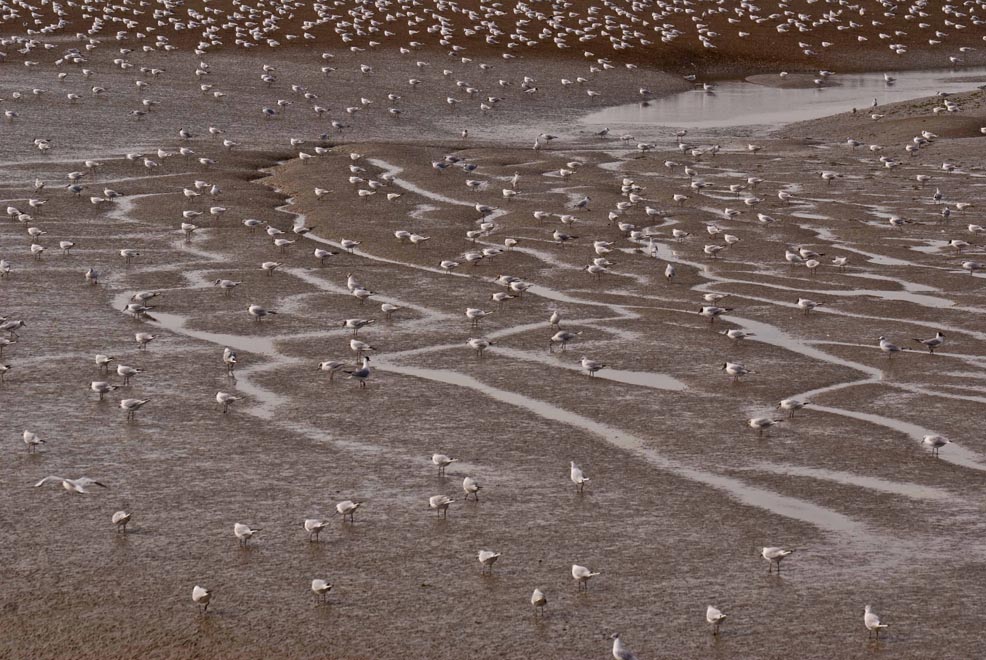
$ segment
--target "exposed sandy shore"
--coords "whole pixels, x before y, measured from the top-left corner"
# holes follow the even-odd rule
[[[269,90],[235,53],[209,54],[212,76],[229,96],[220,102],[198,92],[197,59],[184,53],[133,55],[139,63],[167,68],[150,95],[162,105],[133,122],[132,74],[107,68],[108,53],[95,55],[108,97],[69,103],[25,98],[18,121],[3,124],[2,202],[20,207],[37,195],[49,200],[30,222],[0,221],[0,254],[12,267],[0,284],[0,315],[28,322],[1,361],[12,366],[0,390],[7,454],[0,467],[3,524],[0,657],[602,658],[618,629],[641,658],[972,657],[978,649],[986,447],[979,429],[984,392],[983,275],[962,272],[960,261],[984,259],[980,238],[965,227],[980,222],[982,93],[956,98],[962,113],[932,115],[930,100],[881,108],[878,122],[864,112],[789,126],[765,140],[720,135],[718,156],[696,141],[697,156],[679,151],[668,131],[636,127],[633,143],[594,135],[575,120],[594,109],[691,87],[676,75],[620,68],[592,78],[597,99],[557,81],[587,73],[587,65],[549,57],[498,63],[491,74],[436,53],[423,74],[409,57],[337,51],[331,76],[321,76],[317,52],[265,57],[280,77]],[[353,360],[345,318],[376,319],[359,337],[376,346],[368,388],[316,370],[320,360]],[[99,352],[145,371],[101,403],[88,390]],[[490,310],[500,273],[535,285],[473,329],[462,313],[467,306]],[[643,199],[620,216],[654,239],[634,241],[607,219],[626,177],[642,187]],[[81,497],[31,484],[47,474],[96,477],[110,487]],[[446,522],[427,509],[427,497],[444,492],[459,499],[466,474],[483,484],[479,503],[453,503]],[[780,414],[776,402],[794,395],[813,404],[759,438],[745,420]],[[437,264],[509,238],[519,246],[447,276]],[[56,68],[47,60],[35,71],[3,68],[2,93],[52,81]],[[155,321],[135,321],[121,311],[135,291],[157,290]],[[798,548],[780,576],[769,575],[757,551],[766,544]],[[95,150],[102,163],[79,198],[61,186]],[[564,353],[547,351],[552,310],[579,336]],[[861,618],[869,602],[892,624],[886,640],[867,642]],[[816,275],[784,263],[785,245],[824,252]],[[597,280],[583,270],[593,257],[592,240],[612,241],[612,268]],[[710,223],[741,239],[714,260],[703,255]],[[297,241],[282,251],[241,223],[259,218]],[[478,203],[499,207],[494,229],[471,244]],[[734,309],[712,325],[696,313],[710,291]],[[292,83],[308,86],[332,112],[319,119],[290,89]],[[355,165],[362,179],[395,180],[364,200],[347,181]],[[313,607],[307,585],[317,576],[334,582],[329,606]],[[317,544],[309,543],[301,525],[306,517],[336,518]],[[716,641],[702,615],[710,603],[731,614]],[[208,617],[199,615],[189,596],[194,583],[214,589]],[[935,460],[917,442],[926,431],[954,440]],[[572,562],[601,571],[582,595],[569,574]],[[333,514],[336,501],[366,500],[351,526]],[[482,576],[475,552],[482,548],[504,553],[491,576]],[[234,521],[264,528],[247,549],[236,546]],[[128,535],[115,535],[109,516],[121,507],[135,512]],[[948,342],[934,357],[913,341],[942,329]],[[130,424],[116,404],[123,397],[151,398]],[[345,287],[350,272],[376,294],[360,306]],[[337,250],[343,238],[362,242],[356,252],[315,260],[315,247]],[[580,497],[567,477],[572,459],[593,479]],[[536,620],[527,599],[537,585],[548,594],[547,615]],[[49,441],[38,454],[25,452],[20,430],[33,429]],[[728,359],[756,371],[735,385],[719,368]],[[43,257],[33,261],[26,225],[45,229]],[[940,136],[911,157],[902,148],[923,129]],[[428,458],[439,451],[461,458],[440,478]],[[876,346],[881,334],[911,350],[889,360]],[[450,154],[478,166],[475,172],[431,167]],[[227,377],[220,357],[226,345],[240,354],[235,380]],[[480,360],[464,341],[478,335],[498,342]],[[183,197],[197,179],[220,187],[218,196]],[[224,417],[213,399],[219,390],[243,396]],[[431,237],[420,248],[397,243],[398,228]],[[608,365],[591,380],[579,371],[582,354]],[[281,98],[295,103],[267,122],[258,109]],[[189,209],[200,229],[186,242],[178,226]],[[456,80],[482,80],[476,100],[464,98]],[[245,311],[253,303],[279,311],[258,324]],[[219,277],[243,282],[228,299],[211,283]],[[402,94],[400,120],[386,115],[388,92]],[[212,124],[240,145],[228,151],[206,131]],[[159,163],[153,170],[119,156],[134,150]],[[85,287],[81,274],[91,265],[102,273],[100,287]],[[794,304],[800,296],[825,303],[807,317]],[[728,327],[755,333],[738,344],[719,334]],[[50,137],[53,153],[38,157],[31,140]],[[560,136],[538,152],[530,146],[542,131]],[[486,94],[505,97],[494,112],[478,108]],[[136,350],[135,332],[156,334],[147,351]],[[523,75],[537,77],[540,93],[519,91]],[[517,172],[519,195],[508,202],[501,195]],[[580,237],[565,246],[551,240],[555,229]],[[104,186],[125,196],[95,206]],[[128,266],[117,252],[130,246],[142,254]],[[953,238],[973,243],[960,255],[944,244]],[[401,307],[387,322],[378,306],[385,301]],[[954,215],[942,223],[936,187]],[[887,225],[891,214],[913,221],[899,231]],[[258,266],[270,260],[284,263],[270,278]],[[883,150],[849,149],[848,136]],[[450,111],[441,100],[452,93],[464,103]],[[195,157],[155,155],[185,146]],[[77,243],[70,255],[59,254],[59,239]],[[845,271],[829,265],[833,256],[849,257]],[[303,236],[290,231],[298,220],[314,229]],[[374,103],[349,117],[363,96]],[[641,158],[636,142],[657,145]],[[585,194],[591,210],[571,208]],[[901,161],[885,169],[881,154]],[[196,136],[179,142],[180,126]]]

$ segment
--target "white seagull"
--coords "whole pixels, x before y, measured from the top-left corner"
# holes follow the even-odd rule
[[[253,529],[248,525],[240,523],[234,523],[234,534],[237,538],[240,544],[245,546],[251,537],[260,531],[263,531],[259,528]]]
[[[761,556],[769,562],[768,567],[768,573],[772,572],[774,566],[776,566],[778,575],[780,572],[781,561],[795,551],[793,550],[789,550],[778,547],[763,547],[761,551]]]
[[[202,613],[206,613],[212,597],[212,591],[199,585],[195,585],[192,594],[192,600],[197,604],[203,606]]]
[[[66,478],[50,475],[35,483],[33,487],[39,487],[49,483],[60,483],[66,491],[82,494],[88,493],[88,488],[92,486],[99,486],[103,488],[108,488],[105,485],[91,478],[84,476],[73,479]]]
[[[592,571],[588,568],[577,564],[573,564],[571,570],[572,577],[577,581],[577,586],[578,590],[588,590],[588,582],[591,578],[599,575],[601,573]]]
[[[570,464],[570,479],[576,486],[578,493],[583,493],[585,484],[591,480],[584,475],[583,471],[572,461]]]
[[[868,637],[871,637],[875,633],[877,639],[879,639],[879,631],[888,627],[886,624],[881,623],[880,617],[872,611],[871,605],[866,605],[864,609],[864,624],[868,631]]]
[[[494,563],[501,557],[502,553],[499,553],[487,550],[478,550],[478,560],[483,566],[483,572],[488,572],[492,575],[492,568]]]

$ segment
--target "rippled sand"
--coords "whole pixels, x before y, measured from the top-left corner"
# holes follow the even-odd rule
[[[961,98],[961,116],[932,116],[925,101],[884,108],[884,120],[844,116],[788,127],[773,136],[689,135],[694,145],[722,144],[718,155],[681,155],[669,130],[636,128],[630,146],[575,121],[598,103],[557,89],[537,98],[509,88],[502,112],[448,111],[440,101],[455,81],[433,70],[418,96],[399,87],[416,67],[382,55],[375,76],[360,78],[357,58],[341,52],[333,79],[319,78],[316,55],[273,58],[283,82],[268,91],[237,56],[217,54],[210,61],[230,96],[220,103],[198,93],[194,58],[174,52],[153,94],[163,104],[140,122],[124,119],[135,102],[122,93],[72,106],[25,99],[21,120],[4,125],[3,205],[24,206],[40,176],[48,202],[30,223],[48,231],[43,258],[33,262],[24,223],[3,219],[0,238],[13,272],[0,282],[0,314],[28,322],[2,360],[13,367],[0,391],[8,451],[0,466],[5,529],[0,654],[12,657],[604,657],[617,629],[640,657],[970,657],[977,649],[985,450],[978,430],[983,392],[982,276],[962,272],[959,262],[983,256],[965,225],[979,222],[981,94]],[[298,105],[265,122],[258,107],[289,95],[288,80],[310,85],[336,109],[400,88],[407,111],[400,121],[366,110],[339,133]],[[376,318],[359,336],[377,348],[367,389],[315,370],[321,360],[353,360],[342,318]],[[99,352],[146,371],[100,404],[87,392]],[[623,71],[599,82],[608,103],[633,102],[642,74],[655,92],[685,87],[676,77]],[[643,187],[646,200],[619,218],[648,230],[654,241],[631,241],[608,219],[625,176]],[[520,276],[535,286],[471,330],[464,307],[491,309],[497,274]],[[814,404],[760,438],[744,422],[794,395]],[[81,497],[29,486],[46,474],[99,477],[110,489]],[[312,545],[301,527],[305,517],[331,517],[337,500],[366,499],[352,526],[338,520]],[[510,238],[521,241],[513,250],[446,276],[437,263]],[[483,484],[479,503],[454,503],[445,522],[426,509],[429,495],[460,495],[466,474]],[[347,180],[354,151],[365,177],[395,176],[393,183],[363,202]],[[59,186],[95,151],[104,163],[79,199]],[[265,220],[298,240],[283,252],[241,224],[244,217]],[[594,239],[614,241],[611,271],[596,279],[584,272]],[[121,311],[133,293],[159,290],[153,321],[135,321]],[[787,244],[826,253],[816,276],[782,261]],[[475,203],[497,205],[496,230],[473,245],[463,237],[479,217]],[[580,336],[565,352],[548,353],[552,309]],[[711,222],[741,239],[713,261],[701,253]],[[781,576],[769,576],[758,551],[763,544],[796,547]],[[712,326],[695,312],[706,292],[726,293],[730,313]],[[868,602],[891,624],[886,641],[867,643],[861,617]],[[182,210],[229,209],[217,218],[200,217],[190,242],[179,231]],[[580,596],[568,572],[573,561],[602,572]],[[329,606],[313,607],[308,586],[314,576],[334,582]],[[702,618],[710,602],[731,615],[715,642]],[[360,248],[319,265],[311,250],[361,240]],[[221,187],[219,196],[186,201],[180,191],[199,179]],[[209,616],[200,617],[189,596],[196,582],[214,590]],[[121,394],[152,399],[129,424],[116,404]],[[450,153],[480,167],[469,176],[456,166],[439,175],[430,165]],[[934,460],[917,442],[926,431],[954,441]],[[901,146],[923,129],[942,136],[911,158]],[[348,272],[377,293],[363,307],[347,293]],[[491,576],[483,576],[475,555],[481,547],[504,553]],[[234,521],[264,528],[245,550],[231,534]],[[115,536],[109,517],[121,507],[135,512],[129,534]],[[948,342],[933,358],[912,341],[939,330]],[[534,619],[527,599],[538,585],[550,600],[544,620]],[[571,459],[593,479],[581,497],[567,479]],[[0,85],[25,89],[37,74],[6,68]],[[22,427],[48,440],[40,454],[28,455],[19,442]],[[578,216],[573,228],[533,219],[535,209]],[[738,360],[756,372],[735,385],[718,367]],[[698,192],[668,160],[690,164],[710,187]],[[880,334],[913,350],[889,360],[875,346]],[[460,458],[441,479],[428,458],[438,450]],[[464,343],[479,334],[498,342],[481,361]],[[218,164],[154,155],[183,145]],[[240,353],[235,379],[227,378],[220,356],[225,345]],[[223,417],[213,399],[218,390],[245,396]],[[609,365],[591,381],[579,372],[582,354]],[[397,228],[432,237],[420,249],[396,242]],[[205,129],[218,125],[241,146],[227,151]],[[125,197],[96,206],[87,199],[106,185]],[[119,156],[143,151],[161,165],[150,171]],[[256,324],[245,310],[254,302],[280,312]],[[48,157],[34,154],[31,139],[42,134],[57,146]],[[565,61],[544,61],[544,78],[571,75]],[[946,225],[931,194],[938,186],[954,212]],[[807,317],[793,306],[800,295],[826,304]],[[218,277],[243,281],[228,299],[211,284]],[[508,202],[499,193],[516,171],[521,195]],[[91,265],[103,273],[100,287],[85,287],[81,273]],[[561,136],[540,152],[529,147],[542,130]],[[743,328],[755,335],[736,345],[718,332]],[[330,151],[305,163],[293,157],[317,144]],[[157,335],[146,352],[135,350],[135,331]],[[960,256],[943,243],[955,237],[975,244]],[[561,247],[550,239],[555,228],[581,237]],[[108,86],[122,89],[132,75],[106,72]],[[764,179],[754,190],[728,191],[751,175]],[[849,150],[849,135],[885,151]],[[128,246],[142,253],[129,267],[117,253]],[[899,232],[886,223],[892,214],[914,221]],[[258,266],[271,259],[285,264],[270,278]],[[523,76],[528,63],[513,63],[498,75]],[[378,309],[383,301],[401,306],[389,322]],[[570,209],[583,194],[592,196],[591,211]],[[850,257],[845,272],[828,265],[835,254]],[[875,160],[886,153],[903,162],[889,170]],[[644,158],[632,147],[640,140],[657,144]],[[297,221],[315,228],[303,237],[289,232]],[[583,164],[567,179],[557,174],[573,160]],[[466,177],[487,183],[480,193],[465,188]],[[64,238],[77,244],[69,256],[56,249]],[[662,277],[668,262],[678,269],[674,283]],[[182,125],[197,136],[179,145]],[[827,186],[822,169],[843,175]],[[457,76],[479,73],[455,62]],[[954,201],[978,203],[959,213]],[[673,227],[692,234],[675,242]]]

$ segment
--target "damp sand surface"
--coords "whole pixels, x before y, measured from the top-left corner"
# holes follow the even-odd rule
[[[28,323],[2,357],[11,368],[0,391],[6,459],[0,465],[5,531],[0,654],[12,657],[605,657],[617,629],[640,657],[967,657],[977,652],[985,446],[979,433],[984,355],[982,276],[965,273],[959,263],[984,256],[968,231],[981,188],[978,94],[955,97],[965,109],[962,119],[932,114],[926,101],[888,106],[886,124],[847,115],[794,125],[755,144],[722,131],[720,154],[681,155],[667,130],[636,126],[637,138],[663,145],[648,155],[570,121],[595,109],[586,98],[534,129],[528,119],[548,106],[513,89],[504,113],[428,111],[453,83],[436,71],[400,121],[364,110],[340,133],[297,106],[266,122],[254,107],[290,94],[286,80],[297,79],[325,94],[316,56],[277,59],[284,84],[268,91],[229,56],[210,58],[231,89],[222,104],[201,96],[192,58],[175,52],[159,85],[162,106],[140,121],[96,122],[98,115],[124,117],[134,100],[112,96],[75,107],[27,105],[7,128],[0,197],[24,210],[30,197],[49,201],[29,222],[0,221],[0,246],[12,272],[0,282],[0,315]],[[339,52],[352,98],[382,96],[418,70],[411,62],[382,59],[372,80],[354,74],[358,59]],[[372,346],[368,387],[316,369],[322,360],[356,361],[342,319],[375,319],[358,337]],[[96,371],[97,352],[144,372],[99,402],[88,383],[121,378]],[[649,236],[632,240],[606,217],[618,205],[624,176],[642,187],[644,200],[619,216]],[[76,498],[55,485],[31,488],[43,476],[85,474],[108,486]],[[102,163],[79,198],[63,189],[65,175],[96,154]],[[766,544],[797,548],[781,576],[770,575],[757,550]],[[892,625],[885,640],[868,643],[861,619],[868,602]],[[815,274],[784,262],[785,245],[825,253]],[[583,270],[595,255],[592,240],[612,241],[612,268],[597,279]],[[505,273],[535,285],[497,308],[495,278]],[[711,224],[741,240],[712,260],[702,253]],[[133,319],[121,308],[138,291],[157,291],[149,318]],[[896,155],[904,164],[883,169],[875,152],[845,146],[847,132]],[[710,292],[732,309],[714,324],[696,314]],[[520,244],[471,266],[463,257],[507,238]],[[911,158],[901,146],[921,129],[943,135]],[[296,242],[279,250],[265,230],[244,228],[247,217],[262,220]],[[710,603],[731,615],[716,641],[702,615]],[[553,310],[577,339],[549,351]],[[308,585],[318,576],[334,583],[328,605],[314,607]],[[580,595],[569,573],[574,562],[601,572]],[[200,616],[189,595],[195,583],[214,590],[208,616]],[[331,519],[319,543],[309,543],[301,524],[308,517]],[[925,432],[953,441],[935,459],[919,445]],[[365,500],[352,525],[334,513],[336,501]],[[954,237],[974,244],[965,251],[912,249]],[[913,340],[940,330],[948,341],[934,356]],[[428,509],[428,496],[454,495],[447,521]],[[528,599],[536,586],[550,599],[545,618],[534,618]],[[465,237],[483,219],[475,204],[499,207],[475,243]],[[117,403],[122,398],[151,399],[129,424]],[[263,529],[245,548],[231,534],[236,521]],[[735,383],[719,369],[725,361],[741,362],[755,372]],[[43,257],[32,259],[27,225],[45,229]],[[432,167],[449,154],[479,167],[473,173]],[[126,535],[115,534],[109,517],[122,508],[135,515]],[[349,273],[375,294],[362,306],[346,288]],[[582,495],[567,478],[573,460],[592,478]],[[482,548],[504,553],[485,577],[475,554]],[[782,420],[761,438],[746,423],[759,415]],[[790,396],[811,402],[790,419],[775,406]],[[461,459],[441,477],[429,457],[438,451]],[[58,146],[47,157],[35,154],[30,139],[44,133]],[[465,475],[481,483],[479,502],[462,502]],[[48,442],[29,455],[19,439],[27,428]],[[214,400],[217,390],[243,397],[224,416]],[[909,349],[889,359],[876,345],[882,335]],[[419,248],[395,240],[400,229],[431,237]],[[881,212],[913,219],[901,232],[879,222]],[[465,342],[480,335],[495,341],[481,359]],[[582,355],[607,364],[593,379],[581,372]],[[239,146],[228,150],[206,130],[220,125]],[[252,303],[279,312],[259,323],[246,312]],[[529,147],[542,130],[561,136],[537,152]],[[239,354],[233,378],[221,361],[224,346]],[[737,344],[719,333],[729,327],[755,333]],[[466,306],[495,312],[471,328]],[[807,316],[794,305],[801,296],[824,304]],[[91,266],[101,273],[100,286],[86,287],[81,274]],[[198,228],[187,241],[179,227],[187,210]],[[228,297],[212,284],[219,278],[242,282]],[[137,150],[159,164],[154,169],[122,157]],[[197,180],[220,188],[186,199]],[[27,87],[31,77],[18,70],[4,84]],[[368,198],[357,195],[370,180],[386,184]],[[156,335],[145,351],[135,345],[138,331]],[[580,237],[560,246],[551,236],[555,229]],[[650,71],[669,94],[681,83]],[[125,196],[94,204],[106,186]],[[463,264],[448,275],[437,266],[443,258]],[[633,88],[614,76],[612,97]],[[118,253],[127,247],[141,252],[130,265]],[[518,196],[501,196],[515,172]],[[558,75],[572,75],[565,61],[550,61]],[[315,247],[340,252],[320,264]],[[592,198],[588,211],[571,208],[584,194]],[[842,175],[828,185],[817,174],[824,169]],[[259,266],[269,260],[283,264],[269,276]],[[195,157],[157,156],[186,147]],[[361,242],[351,254],[340,248],[343,239]],[[30,75],[55,75],[48,61]],[[399,306],[388,321],[379,304]],[[176,139],[184,124],[196,137]],[[61,255],[58,240],[77,244]]]

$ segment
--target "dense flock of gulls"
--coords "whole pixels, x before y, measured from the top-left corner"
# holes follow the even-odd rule
[[[873,28],[894,54],[903,55],[919,34],[932,46],[943,45],[949,33],[983,26],[981,1],[932,8],[927,2],[875,3],[872,10],[850,2],[829,2],[794,12],[783,2],[770,14],[751,3],[699,5],[687,1],[616,3],[608,0],[579,11],[563,2],[537,5],[480,2],[476,10],[449,1],[427,6],[417,2],[335,3],[265,2],[196,8],[174,1],[33,3],[1,1],[0,27],[24,27],[26,35],[1,38],[0,63],[42,68],[35,53],[62,47],[50,40],[73,30],[83,47],[69,49],[56,61],[58,82],[81,78],[89,88],[63,94],[70,104],[116,92],[101,86],[89,57],[103,42],[128,42],[112,65],[141,72],[134,82],[141,106],[130,114],[140,120],[159,105],[146,94],[165,68],[135,65],[132,57],[177,49],[173,42],[193,37],[195,51],[201,58],[229,43],[243,49],[319,42],[323,32],[355,53],[399,42],[402,55],[437,46],[467,64],[466,47],[502,49],[501,57],[511,59],[544,42],[563,49],[600,43],[615,53],[695,40],[705,49],[714,49],[727,26],[740,38],[750,37],[749,26],[767,26],[796,38],[806,58],[834,45],[814,33],[861,33]],[[669,176],[681,176],[682,189],[667,200],[648,199],[644,188],[629,177],[620,182],[621,201],[607,215],[628,242],[657,257],[654,234],[625,220],[632,209],[650,219],[665,216],[658,203],[685,206],[709,187],[694,164],[715,157],[720,147],[687,144],[685,130],[676,134],[679,154],[663,161]],[[98,160],[86,160],[60,182],[36,180],[33,197],[6,206],[5,217],[23,224],[31,239],[30,258],[40,265],[53,245],[68,255],[76,242],[49,235],[38,222],[49,195],[71,195],[98,207],[111,203],[123,194],[95,184]],[[240,145],[220,126],[210,126],[201,131],[182,128],[175,135],[179,148],[126,154],[126,159],[150,172],[171,157],[194,159],[204,168],[222,168],[221,156],[198,155],[195,139],[212,139],[229,151]],[[340,324],[353,333],[348,345],[358,362],[321,361],[317,368],[333,377],[340,372],[364,389],[373,376],[370,354],[376,347],[357,336],[376,319],[351,317]],[[221,217],[228,210],[216,202],[221,190],[209,181],[196,180],[180,189],[190,208],[183,212],[179,227],[189,241],[201,221]],[[737,196],[737,206],[722,209],[724,221],[749,212],[761,226],[774,222],[768,207],[790,203],[793,193],[779,189],[774,203],[758,193],[759,178],[752,176],[728,189]],[[558,245],[587,243],[573,229],[593,201],[587,195],[560,209],[535,211],[537,223],[559,223],[545,233]],[[349,182],[360,200],[379,194],[392,202],[402,197],[389,174],[375,175],[360,154],[352,153]],[[99,399],[130,386],[143,370],[118,362],[112,354],[95,355],[96,368],[107,375],[114,362],[118,382],[103,377],[89,384]],[[835,256],[827,266],[821,254],[803,246],[787,246],[782,260],[812,276],[822,267],[847,268],[848,256]],[[476,248],[436,261],[437,268],[448,273],[493,257],[519,243],[508,236],[501,247]],[[312,229],[299,224],[284,230],[256,219],[242,221],[249,231],[263,230],[278,250],[287,250]],[[54,93],[41,86],[0,97],[6,121],[28,121],[17,108]],[[707,222],[703,255],[710,260],[719,258],[743,238]],[[476,203],[477,221],[464,237],[473,244],[499,231],[497,206]],[[591,261],[584,269],[591,277],[602,278],[614,264],[606,257],[615,249],[615,240],[591,240]],[[487,192],[488,183],[469,176],[478,166],[453,156],[430,163],[436,173],[461,167],[468,191]],[[490,299],[497,308],[523,295],[532,283],[502,274]],[[80,496],[107,485],[85,475],[72,478],[50,475],[34,486],[57,485]],[[24,320],[0,317],[0,351],[14,352],[27,325]],[[564,329],[559,312],[546,320],[551,329],[547,347],[565,349],[582,334]],[[137,292],[124,310],[138,319],[151,321],[156,290]],[[218,99],[235,92],[210,81],[210,65],[203,60],[193,74],[201,91]],[[723,295],[708,293],[697,312],[711,324],[734,308],[722,305]],[[973,205],[967,202],[944,203],[941,189],[935,189],[942,225]],[[795,549],[763,546],[761,554],[772,573]],[[325,143],[309,148],[303,138],[290,140],[305,162],[330,153]],[[899,149],[905,159],[934,141],[937,136],[925,130]],[[327,112],[314,93],[295,83],[291,91],[320,117]],[[601,572],[573,563],[570,574],[581,592]],[[350,274],[345,287],[361,305],[376,293]],[[462,96],[434,100],[449,107],[480,96],[480,89],[459,80]],[[427,498],[429,508],[445,519],[455,499],[442,493]],[[867,604],[862,617],[867,632],[878,637],[886,626]],[[463,316],[476,330],[496,309],[467,307]],[[477,555],[482,572],[492,572],[502,553],[480,548]],[[126,397],[118,405],[130,421],[150,399]],[[262,530],[237,521],[231,532],[244,546]],[[352,522],[363,502],[345,499],[335,506],[342,519]],[[726,361],[720,369],[735,381],[755,372],[741,363]],[[313,544],[330,521],[307,518],[301,525]],[[317,603],[327,603],[332,583],[317,577],[310,586]],[[190,597],[206,613],[215,593],[195,584]],[[932,354],[946,342],[944,332],[912,341]],[[705,618],[715,636],[728,614],[709,604]],[[746,423],[761,437],[782,418],[754,417]],[[569,466],[571,482],[580,495],[590,480],[574,461]],[[659,147],[625,134],[618,139],[645,156]],[[536,616],[543,615],[549,599],[540,586],[529,597]],[[431,237],[398,229],[394,239],[420,247]],[[848,139],[844,148],[896,153],[898,149]],[[244,311],[259,324],[278,312],[252,303]],[[261,108],[263,116],[274,119],[295,101],[282,99]],[[906,348],[884,336],[874,343],[890,359]],[[462,480],[464,499],[478,499],[482,485],[469,475]],[[589,74],[598,74],[617,65],[589,52]],[[618,633],[613,635],[613,656],[619,660],[635,658]],[[24,429],[23,442],[31,453],[45,443],[44,434]],[[242,397],[220,390],[214,398],[224,414]],[[589,377],[608,367],[605,363],[583,355],[579,362]],[[499,192],[504,204],[521,192],[519,174]],[[791,416],[810,402],[785,398],[776,406]],[[121,510],[109,517],[123,535],[134,514]],[[151,351],[156,335],[142,331],[133,336],[138,349]],[[238,362],[236,352],[226,347],[221,357],[223,368],[232,375]],[[436,452],[431,458],[440,475],[458,459]],[[494,342],[482,336],[467,339],[480,358]],[[806,315],[827,302],[799,297],[795,304]],[[259,74],[272,89],[279,83],[275,67],[264,65]],[[935,455],[949,440],[931,434],[922,441]],[[139,248],[123,248],[118,254],[125,265],[142,258]],[[574,159],[557,173],[563,178],[576,177],[583,163]],[[44,155],[58,150],[51,139],[37,138],[33,146]],[[563,86],[584,86],[589,97],[599,94],[578,76],[560,81]],[[242,282],[219,278],[214,285],[229,296]],[[534,139],[534,150],[550,149],[555,136],[543,133]],[[985,263],[960,259],[958,266],[971,273],[986,270]],[[537,93],[539,83],[530,76],[517,84],[524,94]],[[312,258],[323,264],[338,252],[316,246]],[[338,248],[356,254],[362,241],[343,237]],[[100,274],[92,267],[81,273],[88,285],[99,286]],[[397,90],[388,95],[390,116],[401,115]],[[936,112],[961,112],[960,105],[945,97]],[[722,334],[737,343],[750,335],[740,329],[725,329]],[[881,154],[878,167],[897,168],[903,160]],[[672,238],[686,243],[700,237],[675,227]],[[283,263],[267,260],[258,266],[271,277]],[[0,279],[12,275],[14,265],[0,257]],[[838,186],[839,171],[822,171],[821,180]],[[662,272],[669,282],[678,277],[674,263],[665,263]],[[331,53],[323,54],[322,74],[334,73]],[[388,320],[400,307],[385,302],[378,309]],[[972,48],[964,45],[947,58],[954,65]],[[958,255],[970,243],[955,237],[948,244]],[[893,215],[889,225],[902,231],[911,220]],[[501,99],[489,95],[478,105],[489,112]],[[16,358],[0,366],[0,384],[16,364]],[[345,109],[349,117],[369,107],[373,101]],[[962,173],[955,163],[941,165],[944,174]],[[980,224],[967,224],[967,232],[975,236],[985,231]],[[359,75],[372,76],[373,65],[360,64]],[[315,187],[315,198],[339,193]],[[921,173],[915,180],[924,186],[933,176]],[[423,81],[412,77],[408,87],[417,88]],[[493,65],[479,61],[478,68],[487,72]],[[747,150],[757,154],[763,146],[751,144]],[[597,137],[612,139],[604,129]]]

